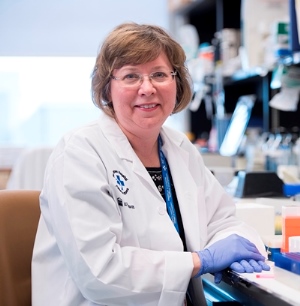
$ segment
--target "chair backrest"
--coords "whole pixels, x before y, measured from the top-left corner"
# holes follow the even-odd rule
[[[53,150],[52,147],[43,147],[37,147],[26,149],[21,153],[13,166],[9,177],[6,185],[6,189],[14,190],[18,189],[24,189],[29,190],[35,189],[39,190],[43,188],[44,175],[45,169],[49,158]]]
[[[36,190],[0,190],[0,306],[31,306],[31,264],[34,242],[40,215],[39,199],[40,191]]]

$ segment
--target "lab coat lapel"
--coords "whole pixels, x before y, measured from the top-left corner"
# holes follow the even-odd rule
[[[99,119],[99,124],[104,132],[107,139],[112,144],[115,149],[117,154],[121,160],[131,163],[133,172],[135,172],[140,178],[143,181],[148,185],[148,188],[153,188],[153,194],[161,200],[160,194],[151,178],[146,169],[135,153],[127,138],[121,130],[115,120],[105,115],[104,115]]]
[[[199,249],[203,242],[201,240],[198,215],[199,217],[199,205],[197,197],[198,189],[189,171],[184,169],[188,169],[189,159],[189,154],[179,146],[170,142],[166,139],[163,150],[169,165],[173,181],[175,188],[185,232],[187,246],[189,250]]]

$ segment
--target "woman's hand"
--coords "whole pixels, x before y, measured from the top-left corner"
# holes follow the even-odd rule
[[[195,275],[195,278],[203,274],[208,273],[215,273],[220,272],[226,268],[230,267],[237,271],[247,272],[251,270],[259,272],[262,271],[259,269],[265,269],[269,268],[268,265],[264,264],[265,258],[258,250],[254,244],[245,238],[235,234],[233,234],[225,238],[216,242],[207,248],[201,251],[197,251],[200,261],[200,268]]]

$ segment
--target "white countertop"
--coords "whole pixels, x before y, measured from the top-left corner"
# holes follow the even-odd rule
[[[274,263],[269,261],[268,263],[271,267],[271,271],[264,271],[260,273],[238,273],[239,277],[248,281],[266,291],[295,306],[300,306],[300,275],[293,273],[275,266]]]

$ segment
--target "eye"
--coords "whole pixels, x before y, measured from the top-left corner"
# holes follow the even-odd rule
[[[168,78],[168,74],[164,72],[159,71],[157,72],[152,73],[151,77],[156,81],[160,81],[164,80]]]
[[[128,82],[132,81],[136,81],[140,79],[140,75],[135,73],[131,73],[126,75],[122,78],[124,81],[130,81]]]

